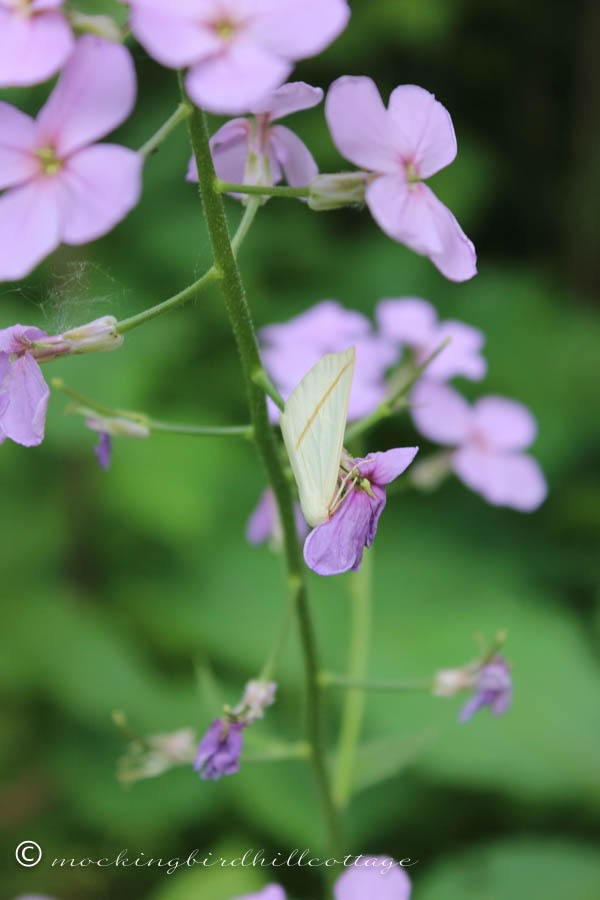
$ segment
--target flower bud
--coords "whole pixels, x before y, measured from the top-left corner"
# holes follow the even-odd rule
[[[86,418],[85,423],[87,427],[94,431],[112,436],[128,436],[138,438],[147,438],[150,434],[150,427],[141,421],[136,421],[123,417],[103,417],[95,414]]]
[[[104,316],[86,324],[70,330],[60,335],[60,340],[68,346],[70,353],[97,352],[115,349],[123,344],[123,336],[116,331],[117,319],[113,316]]]
[[[233,710],[233,714],[241,717],[246,724],[250,724],[257,719],[264,719],[264,709],[274,703],[277,686],[275,682],[269,682],[261,680],[250,680],[246,684],[242,700],[238,706]]]
[[[368,173],[360,172],[353,172],[319,175],[310,182],[309,189],[308,204],[310,208],[316,211],[326,211],[346,206],[361,205],[365,202],[365,192],[367,184]]]

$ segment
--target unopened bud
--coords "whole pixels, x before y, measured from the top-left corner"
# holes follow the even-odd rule
[[[308,206],[312,209],[318,211],[325,211],[347,206],[364,204],[368,176],[367,172],[354,172],[319,175],[312,180],[309,186]]]
[[[88,416],[85,421],[86,426],[92,430],[102,434],[106,434],[112,436],[126,436],[138,438],[147,438],[150,434],[150,430],[149,426],[141,421],[136,421],[123,417],[103,417],[95,414],[92,416]]]
[[[474,680],[473,672],[463,668],[445,669],[437,672],[434,679],[433,694],[436,696],[449,697],[453,696],[462,690],[468,689],[473,686]]]

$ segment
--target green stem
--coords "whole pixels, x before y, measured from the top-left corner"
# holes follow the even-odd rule
[[[367,671],[371,624],[372,574],[372,550],[365,552],[361,569],[358,573],[350,576],[350,586],[353,600],[352,625],[348,665],[348,677],[351,681],[358,682],[365,678]],[[361,730],[366,698],[364,691],[351,689],[346,694],[339,740],[333,788],[334,799],[339,809],[343,809],[347,804],[352,792],[353,773],[357,746]]]
[[[252,373],[252,381],[264,391],[275,403],[280,410],[283,411],[285,407],[285,403],[273,383],[265,369],[261,366],[260,368]]]
[[[189,102],[185,101],[180,103],[174,112],[155,133],[154,135],[141,146],[138,152],[146,158],[158,149],[159,146],[177,126],[190,116],[193,108]]]
[[[260,200],[256,198],[251,198],[246,206],[244,214],[234,237],[231,242],[232,250],[236,257],[240,247],[261,205]]]
[[[293,591],[289,591],[289,598],[281,624],[273,647],[259,677],[260,681],[269,681],[273,679],[289,630],[292,619],[296,609],[296,597]]]
[[[319,677],[320,684],[324,687],[336,687],[350,691],[397,692],[424,691],[432,691],[433,679],[418,679],[395,682],[388,682],[366,681],[343,676],[328,672],[322,672]]]
[[[226,182],[219,179],[215,179],[214,184],[214,189],[218,194],[225,193],[238,193],[250,195],[269,196],[288,198],[301,198],[308,197],[310,190],[309,186],[297,187],[252,185],[238,184]]]
[[[282,527],[289,590],[293,596],[299,621],[306,675],[308,699],[308,735],[311,746],[311,759],[326,818],[331,853],[340,851],[340,830],[337,812],[332,799],[328,772],[322,723],[321,692],[317,679],[319,669],[313,628],[304,578],[302,559],[296,532],[292,493],[281,461],[275,436],[269,422],[264,390],[253,380],[253,374],[262,369],[257,342],[244,289],[230,241],[222,198],[215,188],[215,174],[209,144],[209,136],[205,116],[201,110],[195,109],[189,120],[190,136],[198,168],[199,186],[216,266],[222,273],[222,286],[227,309],[241,359],[257,448],[264,464],[277,501]]]
[[[419,366],[415,370],[407,382],[389,398],[383,401],[380,405],[372,414],[357,422],[346,431],[345,441],[350,443],[379,422],[391,416],[401,408],[400,404],[404,401],[404,405],[409,406],[405,399],[410,390],[432,362],[450,342],[451,338],[446,338],[434,352]]]
[[[142,312],[116,323],[116,331],[121,334],[139,326],[196,298],[201,291],[212,283],[221,277],[218,271],[213,265],[201,278],[174,296]]]

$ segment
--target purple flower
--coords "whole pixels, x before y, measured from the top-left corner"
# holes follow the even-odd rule
[[[417,429],[432,441],[457,448],[451,455],[450,463],[453,470],[465,484],[493,505],[508,506],[523,512],[533,511],[543,502],[547,494],[547,485],[541,468],[535,460],[523,452],[534,440],[537,428],[535,419],[527,408],[518,402],[492,395],[481,398],[471,407],[458,392],[446,385],[423,380],[416,385],[411,398],[412,416]]]
[[[312,56],[323,50],[345,29],[350,13],[346,0],[175,0],[161,5],[154,0],[129,0],[131,29],[148,53],[164,65],[173,68],[190,67],[185,80],[186,90],[197,105],[215,113],[233,114],[247,111],[263,97],[285,81],[297,60]]]
[[[459,716],[460,722],[466,722],[482,707],[488,705],[493,716],[499,716],[505,713],[510,708],[512,701],[512,684],[509,667],[503,657],[498,655],[489,663],[483,666],[479,671],[476,683],[476,692],[461,709]]]
[[[244,895],[237,898],[233,898],[233,900],[286,900],[286,896],[283,888],[275,884],[271,884],[257,893],[254,893],[250,895]]]
[[[64,65],[72,51],[74,43],[72,32],[67,20],[60,8],[64,0],[0,0],[0,87],[33,85],[51,77]]]
[[[460,321],[448,320],[439,323],[434,307],[426,301],[418,298],[384,299],[377,304],[376,317],[380,331],[386,337],[412,349],[416,366],[422,365],[446,339],[450,338],[450,342],[426,368],[426,378],[438,381],[444,381],[460,375],[472,380],[481,380],[487,372],[487,362],[480,352],[486,339],[481,331]]]
[[[356,311],[346,310],[337,301],[325,300],[285,323],[266,326],[260,332],[263,363],[283,398],[287,399],[304,375],[326,353],[341,351],[354,344],[356,351],[356,364],[348,411],[348,421],[361,418],[374,411],[386,394],[385,373],[399,358],[400,349],[386,338],[375,334],[369,319]],[[269,407],[271,421],[278,422],[279,412],[271,401]]]
[[[276,120],[291,113],[312,107],[320,103],[323,97],[323,91],[300,82],[286,84],[271,93],[248,111],[256,117],[254,121],[244,118],[237,118],[229,121],[212,136],[210,144],[217,177],[225,181],[253,185],[259,184],[271,186],[280,182],[284,173],[288,184],[294,186],[307,185],[318,173],[318,168],[310,152],[299,138],[285,126],[271,124]],[[186,180],[197,181],[198,176],[195,158],[191,157]],[[237,199],[245,199],[245,195],[233,194]]]
[[[386,234],[420,254],[428,257],[444,276],[455,281],[464,281],[476,275],[476,254],[472,243],[464,234],[454,216],[425,184],[424,180],[452,162],[458,150],[450,113],[428,91],[413,85],[403,85],[393,90],[387,111],[371,78],[345,76],[332,83],[326,102],[326,116],[333,140],[341,155],[356,165],[373,173],[365,198],[373,217]]]
[[[246,539],[251,544],[256,545],[268,542],[276,551],[282,548],[282,531],[280,518],[274,494],[271,489],[266,489],[262,494],[257,506],[248,520],[246,531]],[[301,510],[299,503],[295,503],[294,510],[297,534],[300,542],[304,541],[309,530]]]
[[[333,891],[334,900],[409,900],[411,892],[411,885],[409,877],[403,869],[389,858],[361,856],[336,880]],[[234,900],[286,900],[285,892],[278,885],[272,884],[261,891],[233,899]]]
[[[304,557],[308,566],[320,575],[335,575],[350,570],[357,571],[361,565],[364,548],[370,546],[375,537],[379,518],[386,504],[385,485],[396,479],[410,465],[419,448],[397,448],[387,451],[370,454],[364,459],[348,460],[344,463],[346,484],[345,493],[338,507],[329,520],[315,528],[309,535],[304,545]]]
[[[243,744],[243,723],[218,718],[214,720],[199,744],[194,764],[194,768],[203,780],[216,780],[225,775],[235,774],[241,765],[239,760]]]
[[[107,316],[59,335],[51,336],[39,328],[17,324],[5,329],[0,329],[0,444],[7,438],[24,446],[37,446],[43,441],[49,390],[38,362],[47,362],[60,356],[115,348],[121,344],[124,338],[115,331],[116,318]]]
[[[38,328],[16,325],[0,331],[0,444],[7,438],[27,447],[40,445],[44,437],[46,413],[49,396],[49,390],[37,361],[29,350],[29,342],[47,339],[47,334]]]
[[[350,867],[336,882],[334,886],[334,900],[409,900],[411,892],[411,882],[405,870],[386,857],[361,858],[358,863]]]
[[[95,454],[99,464],[104,470],[108,470],[110,466],[113,436],[126,436],[143,439],[148,437],[150,433],[149,426],[140,421],[135,421],[124,416],[120,417],[106,417],[91,413],[85,418],[85,425],[91,430],[96,431],[99,435],[99,439],[94,449]],[[86,414],[91,411],[81,409]]]
[[[92,143],[124,122],[134,107],[136,89],[135,71],[129,52],[123,47],[88,35],[80,38],[50,97],[35,120],[8,104],[0,102],[0,189],[9,188],[0,198],[0,281],[21,279],[61,243],[77,245],[96,239],[113,228],[138,202],[141,189],[142,156],[119,145]]]

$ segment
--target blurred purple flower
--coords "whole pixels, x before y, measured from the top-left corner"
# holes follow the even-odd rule
[[[244,724],[240,722],[232,722],[227,719],[219,719],[214,720],[199,744],[194,764],[194,768],[203,780],[216,780],[223,776],[236,773],[240,766],[240,757],[243,745],[243,732]]]
[[[312,107],[320,103],[323,97],[323,91],[300,82],[286,84],[271,93],[259,103],[254,104],[248,111],[256,117],[254,121],[244,118],[231,119],[211,137],[210,144],[217,177],[228,182],[254,185],[258,184],[271,186],[280,182],[284,173],[288,184],[295,186],[307,185],[318,173],[318,168],[310,152],[294,132],[283,126],[271,124],[276,120],[291,113]],[[197,181],[198,177],[196,159],[191,157],[186,180]],[[246,199],[244,194],[231,194],[239,199]]]
[[[236,898],[232,898],[232,900],[286,900],[286,895],[283,888],[275,884],[271,884],[260,891],[249,895],[247,894]]]
[[[347,482],[344,495],[337,509],[328,521],[316,527],[309,535],[304,545],[304,557],[308,566],[320,575],[334,575],[351,570],[356,571],[360,569],[364,548],[370,546],[375,537],[379,518],[386,504],[386,494],[385,485],[396,479],[410,465],[419,448],[397,448],[384,452],[376,452],[363,459],[347,460],[345,464]]]
[[[356,420],[373,412],[386,395],[385,372],[399,359],[400,349],[386,338],[376,334],[368,318],[358,312],[344,309],[337,301],[325,300],[285,323],[266,326],[260,332],[263,363],[284,400],[288,398],[304,375],[326,353],[343,351],[352,343],[356,350],[356,364],[348,411],[348,421]],[[269,400],[270,420],[277,422],[280,414],[275,405]]]
[[[452,469],[466,485],[483,496],[486,501],[494,505],[508,506],[523,512],[533,511],[543,502],[547,494],[547,484],[539,464],[523,451],[534,441],[537,428],[535,419],[527,408],[518,402],[492,395],[480,398],[472,407],[451,387],[422,379],[415,387],[411,399],[412,416],[417,429],[432,441],[457,448],[452,454],[450,462]]]
[[[131,30],[150,55],[166,66],[177,69],[190,67],[185,80],[186,91],[198,106],[215,113],[234,114],[247,111],[263,97],[285,81],[297,60],[312,56],[323,50],[345,29],[350,13],[346,0],[175,0],[161,4],[153,0],[129,0]]]
[[[342,76],[331,85],[326,102],[326,117],[334,143],[341,154],[356,165],[373,173],[365,198],[373,217],[386,234],[420,254],[428,257],[443,275],[451,280],[463,281],[476,275],[476,254],[472,243],[464,234],[454,216],[423,181],[452,162],[457,152],[455,133],[449,113],[428,91],[413,85],[401,85],[392,92],[387,111],[373,80],[365,77]]]
[[[0,281],[21,279],[61,243],[77,245],[96,239],[113,228],[139,201],[143,158],[138,153],[118,145],[93,143],[125,121],[134,107],[136,89],[135,71],[129,52],[123,47],[89,35],[80,38],[51,95],[35,120],[7,103],[0,102],[0,189],[9,188],[0,198]]]
[[[503,657],[498,655],[492,661],[481,668],[477,676],[476,687],[476,692],[461,709],[459,716],[460,722],[466,722],[482,707],[488,705],[493,716],[499,716],[503,714],[510,708],[512,701],[512,684],[509,667]]]
[[[255,545],[268,542],[275,550],[280,550],[283,542],[281,523],[275,497],[271,488],[264,490],[257,506],[248,520],[246,531],[246,538],[249,543]],[[303,542],[309,532],[309,528],[303,516],[299,503],[295,503],[294,508],[296,527],[299,542]]]
[[[74,39],[70,26],[61,8],[64,0],[0,0],[0,87],[33,85],[49,79],[64,65],[73,49]]]
[[[460,321],[450,320],[439,322],[435,308],[425,300],[414,298],[384,299],[377,304],[376,319],[380,332],[387,338],[412,349],[416,366],[422,365],[447,338],[451,341],[427,367],[425,377],[432,380],[444,381],[460,375],[472,380],[480,380],[486,375],[487,363],[481,352],[485,339],[484,334],[477,329]]]
[[[411,892],[411,882],[405,870],[386,857],[364,858],[370,865],[360,864],[351,866],[336,882],[334,886],[334,900],[409,900]]]
[[[361,861],[348,867],[335,883],[333,891],[334,900],[409,900],[411,893],[411,885],[409,877],[403,869],[389,858],[381,857],[360,857]],[[277,885],[273,884],[256,893],[247,894],[232,900],[286,900],[286,893]]]

